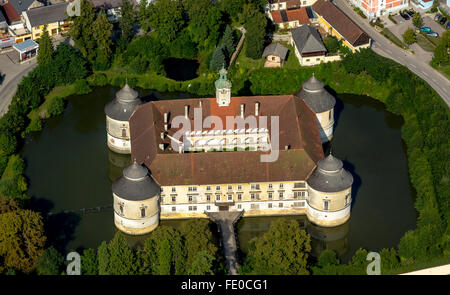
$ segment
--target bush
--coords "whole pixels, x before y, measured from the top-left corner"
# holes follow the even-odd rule
[[[403,34],[402,36],[405,43],[409,45],[417,41],[416,36],[414,30],[410,28],[408,28]]]
[[[56,98],[52,99],[48,107],[48,111],[51,116],[55,116],[60,114],[64,112],[65,106],[65,101],[64,99],[59,97],[54,97]]]
[[[89,85],[85,79],[81,79],[76,81],[75,81],[74,85],[75,89],[75,93],[79,95],[86,94],[90,92],[91,91],[91,87],[90,89]]]
[[[12,134],[8,132],[4,132],[0,134],[0,154],[6,155],[10,155],[15,152],[15,151],[17,147],[17,142],[16,137]]]
[[[94,86],[104,86],[108,84],[108,80],[105,74],[99,73],[95,73],[88,78],[88,81],[89,85]]]

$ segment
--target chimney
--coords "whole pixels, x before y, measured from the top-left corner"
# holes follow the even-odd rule
[[[258,116],[259,114],[259,107],[260,103],[258,102],[256,103],[255,104],[255,116]]]
[[[189,110],[189,106],[187,105],[185,105],[185,118],[188,119]]]
[[[164,130],[167,131],[168,131],[168,124],[164,124]]]
[[[164,115],[164,122],[165,124],[169,122],[167,121],[168,119],[168,113],[165,112]]]
[[[199,107],[202,108],[202,102],[203,101],[199,100]]]
[[[244,104],[241,104],[241,118],[244,118]]]
[[[165,137],[165,133],[163,132],[161,132],[161,139],[164,139]]]

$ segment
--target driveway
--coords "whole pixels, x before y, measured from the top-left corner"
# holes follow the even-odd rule
[[[426,26],[430,27],[432,31],[437,32],[441,37],[445,30],[438,22],[434,21],[434,13],[432,16],[428,15],[424,16],[423,19],[424,26]]]
[[[334,0],[333,3],[337,6],[356,23],[372,38],[372,49],[377,53],[393,60],[405,66],[425,81],[438,93],[448,106],[450,106],[450,81],[441,73],[432,68],[428,63],[417,56],[406,51],[400,48],[391,42],[379,33],[372,27],[368,24],[367,20],[363,19],[353,11],[350,5],[344,0]]]
[[[18,84],[24,76],[36,66],[36,58],[22,64],[14,64],[6,54],[2,54],[0,57],[0,71],[3,78],[0,85],[0,118],[6,113],[9,105],[16,90]]]

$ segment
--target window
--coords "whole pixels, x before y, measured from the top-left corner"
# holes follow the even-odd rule
[[[232,189],[232,185],[228,185],[228,190],[231,191]]]
[[[127,136],[126,132],[126,128],[122,128],[122,137],[126,137]]]
[[[123,204],[119,204],[119,206],[120,214],[123,215]]]
[[[280,192],[279,195],[279,199],[283,199],[284,196],[282,192]]]
[[[240,209],[242,209],[242,205],[240,204],[238,204],[237,208]]]
[[[272,189],[273,187],[274,186],[270,183],[268,186],[269,189]]]
[[[323,207],[325,211],[328,211],[329,209],[329,200],[324,200],[324,207]]]
[[[259,209],[259,204],[251,204],[251,209]]]
[[[273,198],[273,195],[270,191],[268,194],[268,198],[271,199]]]
[[[176,197],[174,196],[172,196],[172,202],[176,202]]]
[[[272,208],[272,203],[268,203],[268,207],[269,209]]]
[[[311,59],[306,59],[307,62],[311,61],[309,60]]]
[[[192,192],[197,191],[197,187],[188,187],[188,191]]]
[[[237,197],[238,195],[238,200],[242,200],[242,194],[238,194]]]
[[[174,192],[176,192],[176,188],[174,187],[172,187],[171,191]]]
[[[319,61],[320,59],[321,58],[316,58],[316,61]]]
[[[141,218],[144,218],[146,213],[145,212],[145,207],[142,207],[141,210]]]
[[[304,207],[305,206],[305,202],[303,201],[301,202],[294,202],[294,207]]]
[[[329,111],[329,120],[331,120],[332,112],[333,111]]]
[[[280,189],[283,189],[284,186],[283,183],[280,183],[279,186]]]
[[[303,5],[306,5],[307,1],[303,1]]]
[[[306,192],[304,191],[300,191],[298,192],[294,192],[294,198],[304,197],[306,196]]]
[[[220,201],[220,194],[217,194],[216,196],[216,200],[219,201]]]
[[[207,191],[210,191],[211,189],[210,185],[209,187],[208,185],[206,188]]]
[[[238,190],[242,190],[242,185],[238,185]]]
[[[164,199],[161,195],[160,199],[160,203],[163,203],[164,201]]]
[[[254,190],[259,190],[260,189],[260,185],[258,184],[251,184],[251,189]]]
[[[211,210],[211,206],[209,205],[207,205],[206,209],[209,210]]]
[[[272,61],[275,61],[276,60],[275,56],[273,56],[271,57]]]
[[[206,195],[206,200],[209,201],[211,200],[211,195],[207,194],[209,195]]]
[[[279,203],[279,208],[283,208],[283,203]]]
[[[349,202],[350,198],[350,194],[347,194],[345,197],[345,206],[347,206]]]
[[[220,186],[216,186],[216,190],[220,190]]]
[[[228,201],[232,201],[233,199],[232,195],[230,193],[228,196]]]
[[[176,207],[172,207],[172,212],[176,212]]]
[[[194,201],[193,200],[193,196],[188,196],[189,203],[190,202]]]
[[[299,183],[294,183],[294,188],[304,188],[305,187],[305,183],[297,182]]]

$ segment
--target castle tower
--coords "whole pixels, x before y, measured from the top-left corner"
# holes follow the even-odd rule
[[[121,90],[116,93],[116,97],[106,105],[104,110],[106,115],[107,143],[108,147],[113,151],[118,153],[127,154],[131,153],[130,137],[129,118],[137,106],[143,102],[138,97],[138,93],[126,84]]]
[[[353,181],[353,176],[343,168],[343,162],[330,154],[326,157],[318,161],[316,168],[307,180],[308,186],[307,213],[308,219],[312,222],[320,226],[337,226],[346,222],[350,218],[351,198],[351,188]]]
[[[231,98],[231,91],[232,83],[227,78],[227,71],[223,66],[219,73],[220,76],[219,79],[215,81],[216,92],[216,96],[217,104],[220,106],[227,106],[230,104]]]
[[[331,140],[333,136],[334,114],[334,108],[336,101],[334,97],[328,92],[324,88],[323,83],[318,80],[314,75],[302,85],[302,89],[299,90],[295,95],[300,98],[304,100],[307,104],[316,114],[318,121],[321,139],[323,143],[327,142]]]
[[[112,184],[114,215],[114,221],[117,228],[123,232],[133,235],[139,235],[148,233],[154,230],[159,225],[159,198],[161,189],[148,173],[148,169],[145,167],[136,163],[134,159],[134,163],[123,170],[123,176],[117,180]]]

